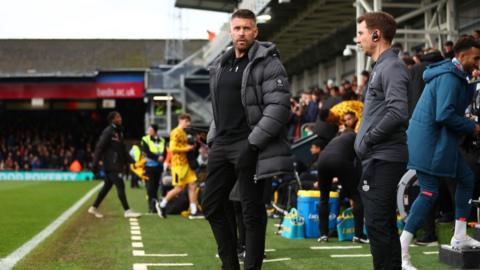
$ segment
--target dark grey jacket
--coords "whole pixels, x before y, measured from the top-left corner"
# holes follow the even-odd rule
[[[249,62],[244,71],[242,81],[241,96],[246,115],[246,119],[251,130],[248,139],[249,143],[256,146],[260,149],[255,178],[260,179],[282,174],[291,173],[293,169],[293,160],[290,150],[290,145],[287,139],[287,133],[286,124],[289,118],[290,108],[290,97],[289,86],[286,72],[278,57],[275,45],[269,42],[255,41],[248,53]],[[214,103],[216,92],[222,89],[217,89],[221,68],[233,56],[234,48],[228,50],[209,67],[210,73],[210,89],[212,97],[212,103]],[[215,121],[218,117],[215,110],[216,104],[212,104],[214,117],[206,140],[209,145],[214,142],[216,134]]]
[[[395,162],[407,162],[408,158],[408,152],[406,142],[406,129],[408,122],[408,102],[407,93],[409,78],[409,74],[407,69],[403,62],[399,59],[397,53],[392,49],[388,49],[381,54],[372,71],[366,94],[361,126],[355,141],[355,150],[358,156],[362,161],[371,158]]]

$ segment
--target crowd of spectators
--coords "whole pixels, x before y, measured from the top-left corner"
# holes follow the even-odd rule
[[[103,121],[93,113],[47,111],[7,111],[2,113],[2,119],[0,123],[0,170],[30,171],[35,170],[55,170],[68,171],[73,161],[78,161],[83,169],[90,169],[92,165],[92,157],[96,139],[102,128]]]

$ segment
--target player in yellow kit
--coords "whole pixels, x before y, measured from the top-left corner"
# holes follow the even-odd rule
[[[187,155],[188,152],[194,150],[194,145],[188,144],[188,138],[184,129],[190,125],[191,119],[189,114],[181,114],[178,118],[178,126],[170,132],[170,138],[169,149],[172,154],[171,165],[172,181],[173,189],[169,191],[159,204],[160,212],[160,217],[166,217],[166,213],[165,208],[169,201],[182,192],[188,184],[188,193],[190,204],[190,219],[203,218],[203,216],[199,213],[197,205],[198,205],[198,197],[196,191],[197,186],[196,183],[197,177],[194,171],[190,167]]]

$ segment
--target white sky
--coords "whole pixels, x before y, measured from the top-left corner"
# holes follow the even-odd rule
[[[207,39],[207,30],[218,33],[222,25],[230,18],[228,13],[213,12],[189,9],[179,9],[174,7],[175,0],[0,0],[0,39],[20,39],[24,38],[55,39],[157,39],[170,38]]]

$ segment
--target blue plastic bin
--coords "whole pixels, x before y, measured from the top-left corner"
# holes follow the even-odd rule
[[[320,191],[316,190],[300,190],[297,194],[297,204],[298,212],[304,217],[305,221],[305,238],[317,238],[320,236],[319,227],[318,208],[320,193]],[[329,230],[331,231],[336,229],[336,219],[338,214],[339,208],[339,192],[330,192],[329,207],[330,211],[329,218]]]

